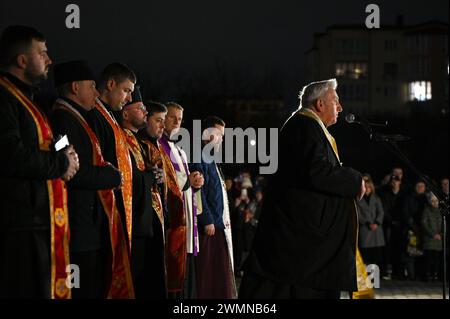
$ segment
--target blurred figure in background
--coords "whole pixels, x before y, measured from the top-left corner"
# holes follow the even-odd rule
[[[431,192],[427,194],[427,200],[428,202],[423,212],[421,223],[423,234],[423,246],[425,257],[425,263],[426,277],[427,281],[438,280],[438,276],[441,262],[442,244],[442,236],[443,232],[442,225],[442,216],[439,207],[439,203],[438,198]]]
[[[449,180],[448,178],[444,178],[442,179],[441,180],[441,189],[444,194],[445,195],[446,195],[448,201],[449,195]]]
[[[408,195],[405,199],[402,210],[404,225],[404,234],[406,241],[406,250],[404,253],[404,258],[406,266],[405,276],[409,279],[415,280],[416,276],[416,257],[420,257],[423,253],[420,246],[421,234],[420,236],[422,214],[424,210],[427,200],[425,195],[426,189],[425,182],[418,180],[415,185],[413,192]]]
[[[202,196],[202,213],[198,215],[200,242],[200,252],[196,260],[196,265],[199,276],[197,278],[197,298],[235,299],[237,295],[234,273],[233,250],[229,207],[224,177],[220,167],[211,156],[211,152],[215,153],[220,150],[225,130],[225,122],[218,117],[210,116],[203,121],[203,139],[204,145],[201,163],[191,163],[188,168],[192,171],[199,171],[204,177],[204,184],[200,191]],[[209,153],[205,152],[209,147]]]
[[[375,193],[375,187],[371,178],[369,175],[365,174],[363,177],[365,184],[365,188],[366,190],[362,200],[357,202],[359,218],[359,245],[363,259],[366,265],[374,264],[381,268],[382,268],[382,248],[385,244],[383,228],[382,228],[384,213],[381,201]]]
[[[385,245],[383,251],[383,279],[390,280],[393,274],[400,275],[401,262],[400,257],[404,248],[403,245],[399,245],[401,238],[402,231],[401,227],[401,199],[402,201],[401,181],[399,177],[391,174],[389,183],[380,189],[379,194],[383,207],[384,212],[383,229],[385,241]]]

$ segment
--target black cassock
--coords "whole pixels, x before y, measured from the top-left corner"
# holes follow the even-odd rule
[[[106,298],[108,273],[111,267],[110,254],[111,253],[108,224],[108,220],[97,191],[101,189],[113,189],[119,186],[121,182],[120,172],[111,166],[93,166],[93,156],[92,143],[88,134],[79,121],[72,113],[62,109],[56,109],[53,114],[52,121],[56,133],[62,135],[66,134],[78,155],[81,168],[68,184],[68,199],[70,230],[71,231],[70,250],[71,263],[78,265],[80,269],[80,288],[72,288],[73,298]],[[87,119],[88,112],[71,100],[63,98],[63,100],[72,106],[83,118]]]
[[[97,137],[99,141],[103,156],[105,161],[111,163],[114,167],[118,167],[118,163],[116,151],[115,138],[114,131],[108,121],[101,113],[95,108],[88,113],[86,118],[88,123],[93,130]],[[122,193],[119,189],[114,191],[117,205],[121,218],[123,226],[125,233],[127,233],[125,211]],[[116,119],[115,115],[110,106],[106,103],[102,101],[102,105],[103,104],[110,114],[112,118]]]
[[[152,205],[152,200],[151,189],[156,181],[153,171],[146,169],[141,171],[138,167],[132,151],[131,157],[133,168],[133,193],[132,242],[131,265],[136,299],[163,299],[167,298],[167,291],[165,273],[164,242],[162,226],[156,213]],[[146,146],[140,141],[140,137],[133,133],[139,144],[141,153],[144,159],[149,162]]]
[[[289,119],[280,133],[279,148],[279,165],[277,173],[272,178],[267,192],[252,251],[246,265],[247,274],[253,276],[252,283],[266,279],[281,287],[297,287],[306,289],[306,296],[326,297],[314,292],[323,291],[356,290],[356,267],[355,263],[356,245],[356,214],[353,200],[359,192],[362,179],[360,172],[341,166],[319,123],[312,119],[296,113]],[[244,275],[240,297],[247,298],[253,297],[251,287],[246,287],[248,281]],[[296,296],[280,293],[281,298]],[[263,294],[260,298],[269,297]],[[316,290],[310,294],[311,289]]]
[[[65,172],[69,164],[65,154],[52,151],[40,151],[36,125],[31,115],[17,99],[2,87],[0,87],[0,147],[2,154],[0,158],[0,298],[50,298],[50,269],[51,265],[50,254],[50,213],[47,180],[61,177]],[[7,74],[7,78],[32,100],[33,92],[32,88],[11,75]]]

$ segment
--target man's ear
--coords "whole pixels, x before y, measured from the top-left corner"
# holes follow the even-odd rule
[[[210,142],[214,140],[214,135],[212,130],[210,129],[212,128],[208,128],[204,130],[202,134],[202,140],[205,141],[206,141]]]
[[[76,81],[72,82],[71,81],[70,87],[72,94],[76,95],[78,93],[79,89],[79,83]]]
[[[21,69],[25,69],[27,64],[27,56],[26,58],[25,54],[19,54],[16,58],[16,62],[17,66]]]
[[[123,120],[127,120],[128,118],[128,112],[127,111],[122,109],[121,113],[122,111],[122,118]]]
[[[319,111],[319,113],[323,111],[323,100],[322,98],[318,98],[314,104],[314,108],[318,113]]]
[[[116,84],[114,79],[109,79],[106,84],[106,89],[109,91],[111,91],[114,87]]]

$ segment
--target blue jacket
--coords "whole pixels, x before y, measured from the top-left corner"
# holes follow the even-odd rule
[[[203,212],[198,216],[199,229],[203,230],[204,226],[212,224],[221,229],[224,229],[223,218],[224,203],[223,198],[221,181],[216,169],[215,162],[205,163],[202,158],[202,163],[193,163],[189,164],[189,168],[190,172],[198,171],[204,175],[204,184],[201,189],[202,203]]]

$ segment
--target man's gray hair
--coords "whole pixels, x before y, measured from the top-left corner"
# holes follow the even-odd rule
[[[335,90],[337,87],[337,80],[335,78],[322,81],[313,82],[303,87],[299,94],[300,104],[300,108],[304,107],[307,108],[311,108],[316,102],[321,97],[331,88]]]

